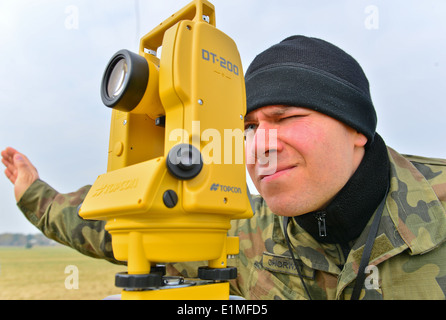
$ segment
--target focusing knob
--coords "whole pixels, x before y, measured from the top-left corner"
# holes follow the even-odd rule
[[[200,173],[203,166],[203,163],[200,151],[192,145],[188,144],[180,144],[173,147],[169,152],[166,162],[167,167],[170,173],[175,177],[182,180],[189,180],[195,177]]]

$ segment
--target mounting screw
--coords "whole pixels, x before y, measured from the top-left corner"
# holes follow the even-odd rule
[[[178,201],[178,197],[174,190],[168,190],[164,192],[163,197],[163,201],[166,206],[166,207],[171,208],[175,207]]]

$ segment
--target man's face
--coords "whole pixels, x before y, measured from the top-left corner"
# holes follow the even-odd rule
[[[367,141],[366,137],[339,121],[323,114],[306,108],[283,106],[268,106],[250,112],[245,119],[247,169],[257,189],[264,199],[271,210],[276,214],[286,216],[296,216],[317,210],[326,206],[351,177],[359,165],[364,155],[364,146]]]

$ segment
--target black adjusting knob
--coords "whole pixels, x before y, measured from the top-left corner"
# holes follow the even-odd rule
[[[173,147],[169,152],[168,156],[166,160],[166,164],[169,171],[173,176],[181,180],[189,180],[197,176],[201,172],[203,165],[203,163],[200,151],[195,147],[189,144],[180,144]]]

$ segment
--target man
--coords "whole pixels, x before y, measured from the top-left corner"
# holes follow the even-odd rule
[[[252,299],[444,299],[446,292],[446,160],[403,156],[385,145],[381,137],[376,133],[376,115],[370,95],[368,81],[358,63],[341,49],[322,40],[295,35],[257,55],[246,73],[247,105],[246,128],[247,132],[246,153],[256,161],[248,161],[248,171],[262,197],[255,197],[255,215],[251,220],[234,220],[229,234],[240,237],[240,255],[230,263],[238,267],[239,277],[231,283],[232,293]],[[2,153],[7,176],[14,183],[18,205],[30,221],[48,236],[89,255],[114,261],[108,233],[103,230],[104,222],[84,221],[75,214],[89,188],[85,187],[72,194],[60,194],[38,178],[37,172],[25,156],[10,148]],[[169,272],[190,275],[194,272],[187,264],[169,266]],[[277,171],[264,170],[267,158],[277,158]]]

